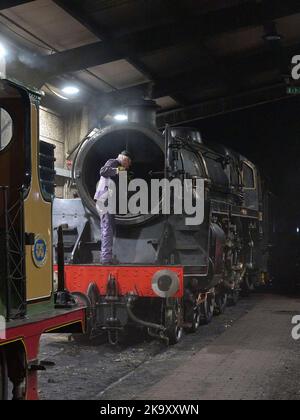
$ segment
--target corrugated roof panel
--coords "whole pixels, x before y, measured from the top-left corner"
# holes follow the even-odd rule
[[[223,34],[219,36],[212,38],[206,41],[206,45],[216,56],[230,55],[235,53],[244,52],[248,50],[254,49],[258,49],[264,46],[264,41],[263,39],[264,31],[263,27],[257,27],[253,28],[246,28],[242,30],[233,32],[227,34]]]
[[[3,14],[50,45],[57,50],[61,51],[89,44],[99,40],[93,34],[61,8],[50,0],[37,0],[3,11]],[[13,23],[5,22],[14,29]],[[29,36],[25,32],[23,35]]]
[[[93,89],[96,89],[104,93],[108,93],[113,91],[115,89],[103,81],[93,75],[92,73],[84,71],[79,72],[75,73],[77,78],[81,81],[85,83],[90,87]]]
[[[156,99],[157,106],[158,105],[163,109],[170,109],[175,107],[179,105],[178,104],[174,99],[169,96],[167,96]]]
[[[189,69],[194,63],[196,58],[198,62],[202,55],[205,61],[204,51],[199,44],[198,46],[196,41],[194,45],[194,43],[178,45],[168,48],[157,51],[142,58],[143,63],[144,63],[153,71],[159,75],[159,77],[168,77],[170,72],[172,74],[181,72]]]
[[[89,70],[104,81],[114,87],[118,89],[125,88],[148,82],[144,75],[140,72],[126,60],[119,60],[99,66],[91,68]]]

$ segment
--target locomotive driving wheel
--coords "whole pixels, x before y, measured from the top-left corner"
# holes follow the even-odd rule
[[[216,315],[220,315],[223,314],[227,306],[228,296],[228,295],[225,290],[220,290],[216,293],[215,300],[215,313]]]
[[[167,303],[165,310],[165,321],[166,331],[165,333],[169,340],[169,344],[172,345],[176,344],[182,339],[183,333],[183,307],[181,302],[179,299],[175,299]]]
[[[7,364],[4,350],[0,348],[0,400],[7,400],[8,398],[8,381]]]
[[[95,331],[96,323],[96,307],[98,299],[98,291],[97,286],[93,283],[91,283],[88,288],[87,295],[83,294],[79,292],[73,292],[73,294],[77,299],[78,301],[83,303],[86,305],[87,309],[86,326],[86,330],[84,334],[73,334],[74,340],[79,343],[86,343],[91,341],[97,337],[100,340],[101,337],[97,335]]]
[[[192,306],[189,311],[190,317],[189,315],[188,324],[189,324],[188,327],[185,327],[186,332],[189,333],[196,333],[199,328],[201,324],[201,306],[197,301],[194,301]]]
[[[240,290],[238,289],[233,289],[228,296],[228,305],[231,306],[236,306],[239,300],[240,294]]]
[[[201,305],[201,318],[202,324],[207,324],[211,323],[212,320],[214,315],[215,307],[215,293],[213,292],[209,292],[211,293],[208,293],[206,298],[204,302]]]
[[[255,274],[251,273],[252,272],[247,272],[245,275],[244,280],[241,286],[241,292],[242,296],[247,297],[255,290],[255,282],[256,278]]]
[[[189,328],[189,332],[194,333],[198,330],[201,324],[201,310],[200,305],[196,305],[194,308],[193,319],[192,325],[190,329]]]

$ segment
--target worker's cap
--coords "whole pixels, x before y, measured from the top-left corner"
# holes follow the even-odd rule
[[[121,152],[121,155],[128,157],[132,162],[133,159],[131,153],[126,150],[125,150]]]

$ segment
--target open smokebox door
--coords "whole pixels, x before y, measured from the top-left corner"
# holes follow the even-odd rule
[[[151,183],[152,179],[162,179],[164,176],[165,157],[164,152],[164,139],[158,131],[145,127],[141,127],[136,124],[129,124],[111,126],[104,130],[98,135],[85,143],[81,148],[74,163],[74,172],[79,195],[82,200],[84,205],[96,216],[98,215],[94,198],[96,189],[100,176],[100,170],[106,163],[110,159],[116,159],[122,150],[128,150],[133,158],[132,165],[128,173],[128,182],[139,179],[147,182],[149,195],[148,200],[149,206],[148,210],[149,214],[135,215],[130,214],[122,215],[118,214],[116,218],[117,224],[124,225],[137,224],[145,222],[151,217],[150,213],[151,199]],[[128,199],[134,193],[128,193]],[[119,208],[117,201],[117,209]]]

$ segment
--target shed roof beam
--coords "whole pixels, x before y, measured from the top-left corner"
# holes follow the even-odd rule
[[[164,128],[166,124],[175,125],[188,123],[209,117],[221,115],[232,112],[250,108],[264,104],[278,101],[291,99],[293,97],[287,94],[286,84],[281,83],[270,87],[266,87],[258,90],[250,91],[235,96],[217,99],[188,107],[175,110],[159,114],[157,118],[157,124],[159,128]]]

